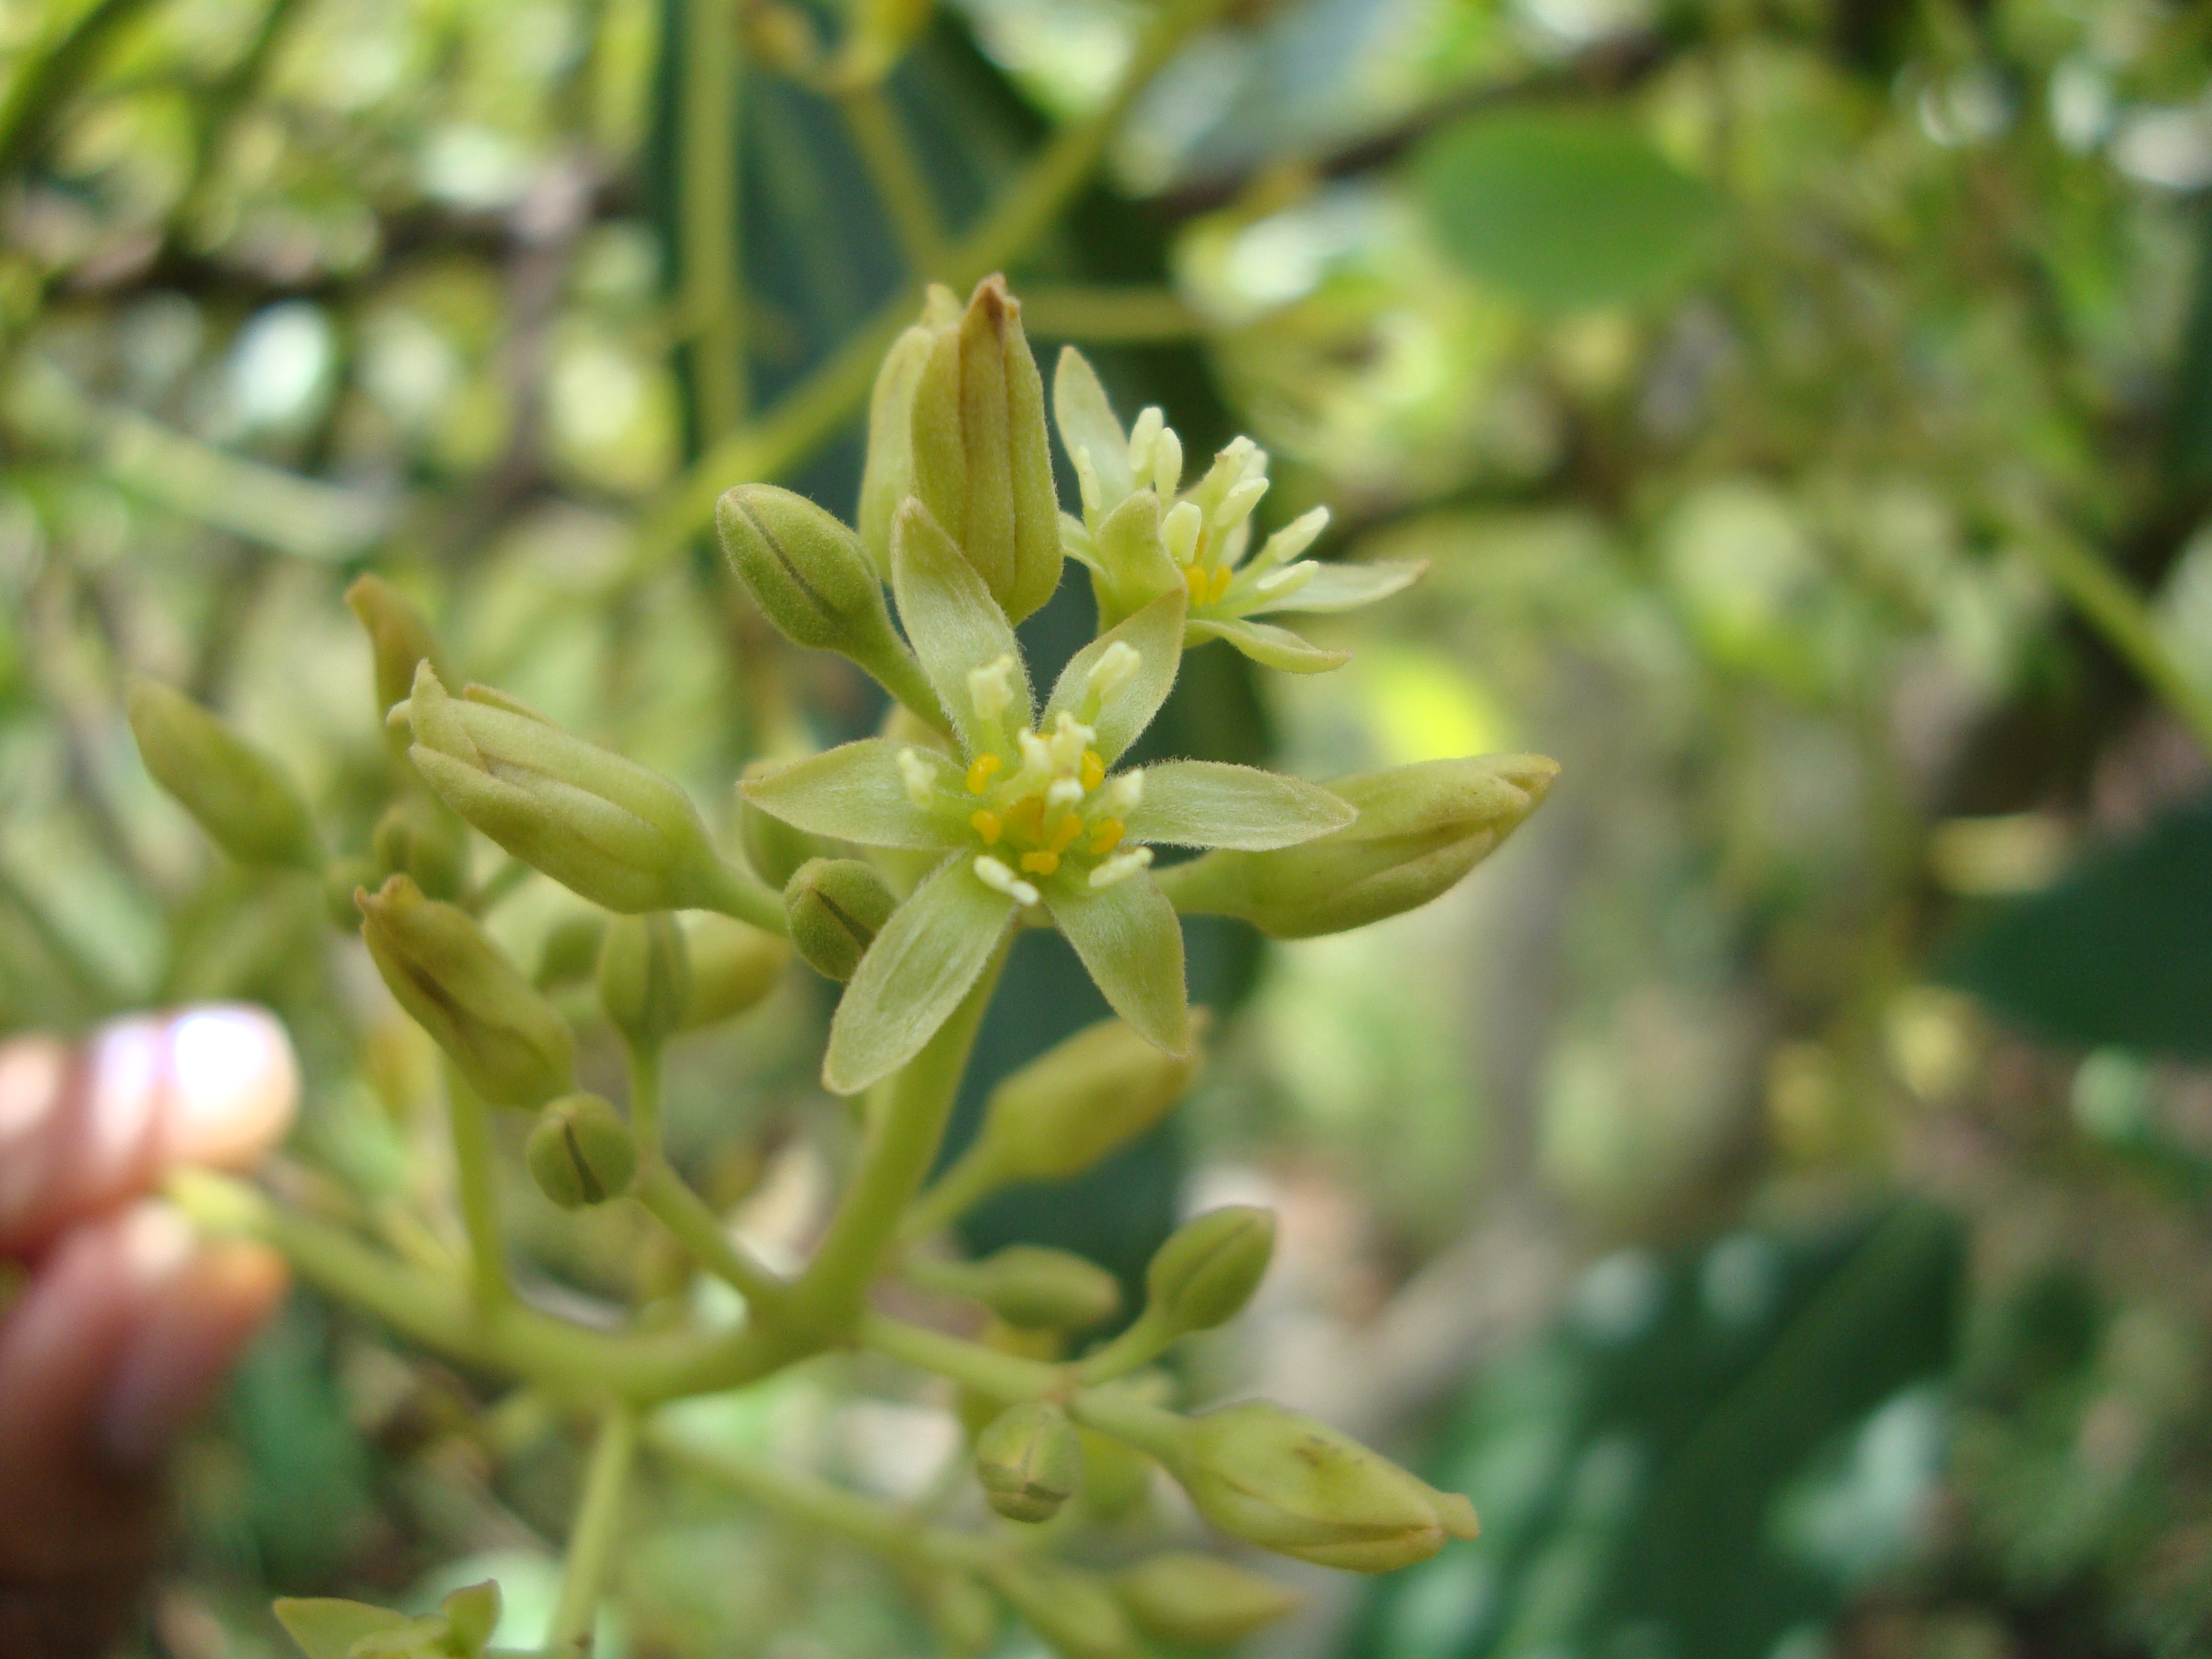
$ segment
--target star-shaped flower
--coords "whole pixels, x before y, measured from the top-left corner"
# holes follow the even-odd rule
[[[1054,380],[1054,411],[1060,438],[1081,485],[1083,515],[1061,515],[1062,549],[1092,570],[1103,623],[1115,621],[1175,586],[1187,592],[1186,643],[1218,637],[1262,665],[1296,672],[1318,672],[1342,665],[1349,653],[1322,649],[1286,629],[1252,619],[1270,612],[1334,612],[1357,608],[1397,592],[1416,580],[1425,568],[1419,561],[1351,564],[1303,559],[1329,520],[1327,507],[1316,507],[1272,535],[1249,560],[1252,511],[1268,489],[1267,453],[1247,437],[1236,438],[1190,489],[1182,489],[1183,446],[1157,406],[1146,408],[1125,434],[1089,362],[1071,346],[1062,350]]]
[[[875,738],[846,744],[742,786],[752,804],[799,829],[865,846],[933,851],[944,856],[878,933],[848,987],[833,1022],[823,1079],[841,1094],[859,1091],[908,1060],[955,1010],[1018,919],[1055,925],[1067,938],[1115,1012],[1148,1040],[1172,1054],[1188,1051],[1190,1024],[1176,912],[1150,875],[1153,843],[1263,850],[1297,844],[1349,825],[1356,811],[1318,786],[1251,768],[1188,760],[1116,772],[1114,765],[1147,726],[1171,689],[1181,659],[1189,589],[1179,581],[1120,621],[1072,659],[1039,714],[1016,635],[981,579],[918,501],[908,499],[892,523],[892,583],[902,624],[954,731],[944,748]]]

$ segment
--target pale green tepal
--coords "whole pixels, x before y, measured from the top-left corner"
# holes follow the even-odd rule
[[[1186,591],[1179,587],[1149,603],[1075,655],[1039,714],[1013,629],[983,581],[918,500],[909,499],[893,520],[893,584],[901,621],[954,729],[957,749],[874,738],[846,744],[743,785],[752,804],[802,830],[865,846],[936,852],[943,858],[876,936],[838,1007],[824,1065],[824,1083],[837,1093],[858,1092],[917,1054],[966,994],[1018,917],[1048,921],[1066,935],[1112,1007],[1149,1042],[1172,1054],[1186,1053],[1192,1039],[1177,915],[1151,876],[1152,843],[1260,849],[1291,846],[1350,825],[1356,811],[1319,787],[1252,768],[1177,761],[1118,773],[1112,769],[1164,702],[1180,663]]]
[[[1398,592],[1418,578],[1425,567],[1418,562],[1320,562],[1302,558],[1329,522],[1328,509],[1316,507],[1271,536],[1251,558],[1252,513],[1269,487],[1267,453],[1245,436],[1234,439],[1191,487],[1183,489],[1184,451],[1158,407],[1147,407],[1125,433],[1089,362],[1071,346],[1061,352],[1054,380],[1054,413],[1062,445],[1079,477],[1083,516],[1060,515],[1062,549],[1091,570],[1102,623],[1113,623],[1176,588],[1187,592],[1186,642],[1194,645],[1218,637],[1262,665],[1292,672],[1320,672],[1342,665],[1350,653],[1316,647],[1292,631],[1254,618],[1274,612],[1326,613],[1355,609]]]

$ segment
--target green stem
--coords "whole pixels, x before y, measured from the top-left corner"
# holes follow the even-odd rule
[[[847,88],[837,95],[841,113],[892,226],[908,267],[919,276],[933,277],[943,267],[948,252],[945,232],[909,138],[878,83],[871,82]]]
[[[896,1236],[902,1244],[915,1244],[949,1225],[1000,1183],[999,1176],[981,1154],[980,1146],[974,1146],[915,1200],[902,1218]]]
[[[663,1158],[660,1112],[660,1049],[657,1044],[627,1044],[629,1078],[629,1126],[635,1145],[641,1170],[659,1164]]]
[[[788,927],[781,895],[741,862],[721,861],[712,891],[701,896],[700,905],[780,937],[787,936]]]
[[[1180,1334],[1153,1318],[1153,1309],[1149,1308],[1113,1340],[1081,1360],[1075,1368],[1078,1379],[1085,1386],[1095,1385],[1122,1376],[1149,1364],[1171,1346]]]
[[[589,1652],[598,1608],[615,1557],[636,1446],[636,1419],[632,1408],[617,1402],[605,1409],[592,1449],[579,1507],[570,1534],[559,1600],[545,1644],[554,1651]]]
[[[506,1276],[498,1217],[494,1147],[488,1108],[454,1067],[447,1066],[448,1112],[458,1200],[469,1247],[471,1291],[479,1310],[488,1311],[511,1301],[512,1292]]]
[[[872,1311],[864,1311],[854,1328],[854,1338],[862,1346],[915,1367],[957,1382],[1002,1402],[1012,1403],[1056,1396],[1066,1392],[1072,1377],[1065,1367],[1010,1354]]]
[[[719,1218],[664,1159],[656,1158],[642,1167],[635,1193],[640,1201],[699,1264],[740,1292],[757,1314],[769,1315],[787,1299],[791,1286],[727,1235]]]
[[[127,1006],[122,989],[70,938],[4,864],[0,861],[0,900],[17,913],[44,950],[95,1012],[106,1012]]]
[[[509,857],[467,897],[466,907],[472,914],[480,916],[486,914],[518,889],[534,873],[533,867],[520,860]]]
[[[703,448],[735,429],[743,419],[746,400],[742,274],[738,268],[739,203],[738,100],[739,69],[732,11],[715,0],[684,0],[679,72],[683,80],[680,247],[683,326],[692,344],[691,366],[699,436]]]
[[[860,1313],[865,1295],[895,1239],[899,1222],[936,1155],[981,1018],[994,992],[1011,945],[1010,933],[951,1016],[916,1056],[891,1078],[870,1119],[856,1170],[823,1243],[797,1285],[794,1300],[824,1329],[842,1330]]]

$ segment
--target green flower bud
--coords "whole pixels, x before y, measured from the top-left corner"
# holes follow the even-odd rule
[[[836,856],[834,843],[802,831],[762,811],[740,792],[738,826],[740,843],[748,864],[762,878],[780,890],[785,886],[800,866],[811,858]],[[758,759],[747,764],[741,775],[749,780],[769,775],[788,763]]]
[[[1198,1047],[1182,1059],[1165,1054],[1119,1019],[1107,1019],[1080,1030],[1003,1080],[989,1097],[971,1157],[988,1166],[996,1182],[1063,1180],[1079,1174],[1152,1127],[1187,1091],[1200,1064]]]
[[[404,872],[429,896],[450,901],[460,898],[467,882],[467,846],[464,825],[448,811],[416,793],[393,802],[380,817],[372,835],[371,846],[378,876]]]
[[[727,917],[708,915],[696,918],[686,929],[691,967],[690,999],[681,1029],[698,1029],[744,1013],[763,1000],[776,986],[792,951],[787,940]]]
[[[1158,1250],[1148,1267],[1146,1320],[1176,1335],[1218,1327],[1239,1312],[1257,1288],[1269,1263],[1275,1236],[1275,1218],[1271,1212],[1253,1206],[1231,1206],[1207,1212],[1179,1228]]]
[[[803,959],[827,977],[841,981],[850,979],[869,945],[896,908],[896,901],[874,867],[856,859],[815,859],[795,872],[785,890],[785,907],[793,945]]]
[[[902,698],[918,695],[926,708],[935,706],[917,665],[892,626],[878,567],[872,566],[856,535],[833,515],[804,496],[775,486],[747,483],[726,491],[716,506],[716,522],[725,555],[768,619],[795,644],[844,654]]]
[[[912,422],[916,389],[929,359],[937,331],[957,325],[961,309],[956,295],[940,284],[929,285],[921,320],[902,333],[888,352],[879,369],[871,398],[866,453],[858,511],[859,539],[883,580],[890,577],[890,523],[899,506],[914,490]]]
[[[1278,938],[1301,938],[1348,930],[1419,907],[1444,893],[1504,840],[1543,799],[1559,770],[1556,763],[1540,757],[1516,755],[1425,763],[1334,781],[1328,788],[1359,811],[1358,819],[1346,829],[1294,847],[1263,852],[1217,851],[1159,873],[1160,884],[1180,910],[1242,917]]]
[[[363,939],[383,978],[403,1008],[445,1049],[471,1088],[492,1103],[532,1109],[574,1088],[573,1037],[557,1010],[528,983],[471,916],[452,905],[426,898],[409,877],[394,874],[376,894],[357,891]]]
[[[1139,1652],[1135,1634],[1120,1603],[1099,1575],[1042,1560],[1027,1559],[999,1567],[993,1574],[993,1584],[1041,1638],[1065,1659],[1131,1659]]]
[[[672,913],[659,911],[615,919],[608,927],[598,965],[597,985],[603,1012],[633,1047],[654,1048],[684,1024],[691,997],[691,968],[685,936]]]
[[[433,630],[420,611],[392,585],[374,574],[363,574],[348,588],[343,598],[368,634],[373,654],[379,718],[410,695],[419,663],[428,662],[438,675],[448,678],[450,673]]]
[[[1061,1408],[1040,1401],[1013,1406],[995,1417],[977,1438],[975,1451],[976,1472],[988,1504],[1001,1516],[1029,1522],[1042,1522],[1056,1514],[1078,1487],[1082,1465],[1081,1450],[1073,1426]]]
[[[550,929],[542,945],[534,984],[539,990],[550,990],[580,982],[595,975],[606,931],[606,918],[596,914],[575,914],[562,917]]]
[[[1123,1441],[1080,1425],[1077,1431],[1085,1461],[1081,1494],[1086,1511],[1103,1522],[1115,1522],[1139,1511],[1147,1502],[1151,1494],[1153,1463],[1145,1454]]]
[[[962,1266],[950,1283],[957,1283],[960,1292],[980,1301],[1008,1324],[1021,1328],[1078,1332],[1103,1322],[1117,1311],[1121,1299],[1119,1280],[1109,1271],[1071,1252],[1043,1247],[1018,1244],[1005,1248],[980,1261]]]
[[[1286,1586],[1211,1556],[1185,1552],[1170,1552],[1151,1557],[1115,1575],[1112,1588],[1142,1633],[1164,1643],[1215,1647],[1239,1643],[1296,1610],[1303,1598]]]
[[[603,908],[623,914],[726,905],[738,880],[714,849],[696,809],[685,793],[667,778],[562,730],[506,696],[476,685],[453,699],[427,663],[420,665],[410,697],[392,712],[414,732],[410,757],[434,790],[460,816],[513,855]]]
[[[1471,1539],[1477,1530],[1473,1509],[1462,1496],[1436,1491],[1413,1475],[1328,1426],[1268,1401],[1249,1401],[1186,1419],[1174,1442],[1162,1454],[1203,1516],[1220,1530],[1262,1547],[1323,1566],[1366,1572],[1394,1571],[1436,1554],[1448,1535]]]
[[[1043,385],[1021,325],[1019,305],[995,274],[979,283],[959,322],[938,327],[914,394],[912,431],[913,491],[958,546],[1011,620],[1018,622],[1041,607],[1057,586],[1063,557],[1059,540],[1059,508],[1049,457]]]
[[[144,763],[155,780],[191,815],[211,840],[240,863],[318,870],[323,860],[321,845],[300,793],[282,763],[190,699],[158,682],[139,678],[132,681],[126,694],[127,714]]]
[[[628,1190],[636,1170],[636,1146],[629,1128],[608,1102],[596,1095],[579,1092],[556,1101],[542,1113],[526,1142],[525,1160],[538,1188],[556,1205],[568,1210],[599,1204]]]

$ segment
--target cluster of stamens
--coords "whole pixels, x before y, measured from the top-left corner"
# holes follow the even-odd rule
[[[1012,735],[1012,768],[997,748],[976,753],[952,786],[951,769],[914,746],[902,750],[897,758],[908,795],[932,813],[963,812],[966,824],[986,850],[974,859],[974,873],[987,885],[1026,906],[1037,903],[1041,895],[1030,877],[1053,877],[1067,860],[1092,860],[1086,883],[1094,890],[1108,889],[1151,865],[1150,847],[1122,848],[1127,815],[1142,800],[1143,773],[1134,769],[1111,775],[1096,748],[1096,728],[1064,710],[1044,735],[1024,726]],[[971,705],[985,727],[999,725],[1012,702],[1013,659],[1006,656],[968,676]],[[1134,648],[1117,641],[1092,665],[1083,702],[1083,714],[1095,720],[1100,705],[1136,672],[1141,659]]]

